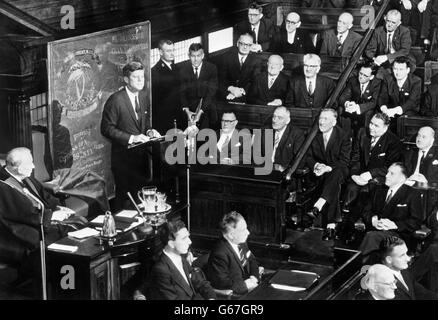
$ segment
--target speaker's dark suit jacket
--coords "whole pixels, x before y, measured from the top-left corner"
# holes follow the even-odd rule
[[[210,254],[206,269],[207,278],[211,283],[214,288],[221,289],[230,289],[237,294],[244,294],[248,291],[244,281],[252,275],[259,279],[259,273],[257,260],[251,252],[246,244],[243,244],[243,253],[247,258],[247,263],[243,267],[239,257],[229,243],[225,238],[221,238],[215,245]]]
[[[417,281],[415,279],[411,273],[412,272],[408,269],[400,271],[402,276],[408,288],[408,289],[396,278],[397,282],[396,284],[397,288],[395,291],[395,296],[394,300],[438,300],[438,294],[431,291],[427,289],[423,286]]]
[[[319,109],[324,106],[335,87],[335,83],[332,79],[325,77],[321,75],[317,75],[316,80],[316,84],[313,91],[313,93],[311,96],[308,92],[304,75],[293,78],[290,83],[290,87],[288,95],[286,99],[285,106],[290,107],[310,108]]]
[[[320,54],[325,55],[343,57],[348,57],[352,56],[355,50],[359,44],[362,38],[362,36],[355,32],[351,30],[349,30],[348,34],[341,46],[339,51],[337,45],[337,34],[336,29],[331,29],[324,32],[322,36],[322,42],[320,52]]]
[[[116,197],[121,200],[127,199],[126,192],[130,192],[135,195],[147,181],[148,177],[148,166],[146,148],[139,146],[134,148],[128,149],[128,143],[131,135],[145,134],[148,128],[146,115],[148,103],[147,95],[144,91],[140,91],[138,96],[140,109],[140,117],[137,121],[135,112],[125,88],[109,96],[104,106],[101,124],[101,134],[111,141],[111,168],[114,176],[116,188]]]
[[[339,99],[339,103],[341,110],[343,110],[342,116],[348,120],[347,125],[352,127],[354,136],[358,133],[359,129],[368,125],[371,117],[377,105],[377,102],[381,87],[381,79],[374,78],[368,82],[363,95],[361,91],[361,86],[357,77],[352,77],[347,83]],[[353,114],[345,112],[345,101],[352,101],[358,104],[360,108],[360,114],[353,113]]]
[[[272,88],[268,88],[268,72],[263,72],[256,77],[250,88],[249,93],[247,97],[247,103],[257,104],[262,105],[266,105],[275,99],[280,99],[284,105],[286,98],[289,87],[289,78],[282,73],[279,74],[271,87]]]
[[[216,298],[214,291],[209,282],[202,278],[189,264],[185,258],[182,259],[183,268],[188,281],[188,283],[184,278],[169,257],[162,252],[159,259],[153,266],[150,277],[150,288],[147,288],[149,293],[148,295],[153,300],[173,300],[212,299]]]
[[[182,127],[181,118],[180,120],[182,106],[180,104],[180,90],[179,67],[173,63],[171,65],[172,70],[160,59],[151,69],[152,85],[152,121],[153,127],[163,135],[171,128],[174,128],[174,121],[176,118],[178,127]]]
[[[371,229],[374,229],[371,224],[371,220],[374,215],[377,215],[379,219],[386,218],[391,220],[396,224],[398,228],[396,232],[402,235],[408,235],[420,227],[423,219],[422,206],[419,192],[413,188],[407,185],[402,185],[392,197],[387,204],[385,202],[389,188],[385,185],[381,185],[376,188],[371,200],[364,209],[364,214],[365,221]]]
[[[315,53],[316,49],[308,32],[305,30],[298,28],[295,34],[294,41],[291,45],[287,39],[287,30],[283,27],[276,32],[273,37],[270,44],[269,52],[278,53],[291,53],[300,54]]]
[[[220,99],[225,99],[228,94],[227,87],[232,86],[243,88],[247,94],[251,86],[251,84],[260,71],[260,61],[255,53],[249,53],[241,68],[237,48],[233,47],[222,56],[218,70],[219,82],[219,93]],[[239,101],[245,100],[243,97]]]
[[[392,39],[392,46],[396,52],[389,54],[385,52],[387,44],[387,36],[386,29],[382,26],[378,27],[374,32],[372,37],[365,51],[365,56],[371,59],[377,56],[386,54],[388,57],[389,63],[392,63],[397,57],[404,56],[409,56],[410,51],[411,47],[411,37],[409,29],[407,27],[400,25],[394,32]]]
[[[421,163],[419,168],[419,172],[425,176],[429,183],[438,183],[438,147],[432,146],[429,150],[424,159]],[[412,175],[415,171],[418,159],[418,148],[414,147],[404,153],[403,157],[403,161],[408,171],[408,176]]]
[[[257,43],[256,41],[256,36],[252,31],[252,27],[248,20],[238,23],[234,28],[234,43],[236,43],[239,38],[241,34],[246,33],[253,35],[254,39],[254,43],[260,44],[263,51],[267,51],[269,47],[269,44],[275,30],[273,25],[271,21],[267,19],[261,18],[257,38]]]
[[[200,128],[206,128],[212,126],[214,127],[217,123],[217,117],[215,101],[218,85],[217,69],[215,65],[204,60],[199,75],[199,79],[196,79],[191,62],[187,61],[182,64],[180,68],[181,92],[181,107],[188,107],[193,112],[195,111],[201,98],[203,98],[202,107],[203,113],[200,120]],[[188,121],[187,116],[184,117],[185,121]]]
[[[45,206],[43,221],[45,230],[48,231],[51,221],[52,213],[60,203],[59,200],[46,191],[38,181],[32,177],[28,178],[31,182],[25,182],[21,183],[4,171],[1,178],[0,187],[0,224],[2,228],[2,232],[7,232],[11,234],[26,247],[30,249],[38,248],[40,239],[39,223],[40,219],[40,211],[35,203],[22,192],[23,188],[27,188],[31,193],[42,201]],[[60,236],[55,237],[60,239]]]
[[[383,182],[389,166],[393,163],[401,160],[401,154],[403,146],[399,138],[388,129],[385,134],[382,135],[376,143],[374,147],[371,150],[371,138],[367,129],[363,128],[359,131],[358,137],[354,143],[351,160],[351,175],[357,175],[367,171],[369,171],[372,177],[377,179],[381,182]]]
[[[409,74],[405,82],[400,90],[394,77],[390,77],[388,80],[383,82],[382,87],[381,93],[378,100],[378,107],[386,104],[389,109],[400,105],[403,110],[403,114],[410,115],[416,115],[419,113],[419,109],[421,96],[421,80],[417,75]]]

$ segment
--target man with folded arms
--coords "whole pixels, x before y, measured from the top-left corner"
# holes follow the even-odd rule
[[[407,177],[406,167],[401,162],[396,162],[389,167],[385,180],[385,185],[375,188],[374,193],[364,210],[363,216],[368,230],[359,248],[363,255],[364,261],[368,261],[370,254],[379,249],[380,242],[387,237],[394,235],[407,239],[416,230],[420,227],[423,219],[422,207],[422,203],[419,192],[413,188],[405,184]]]

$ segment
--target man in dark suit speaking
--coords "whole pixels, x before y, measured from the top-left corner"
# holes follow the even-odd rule
[[[111,168],[114,176],[116,189],[116,198],[115,209],[119,209],[129,207],[129,201],[127,196],[127,192],[135,193],[145,185],[148,179],[148,166],[146,150],[142,145],[128,150],[128,146],[137,143],[141,143],[148,142],[151,137],[159,137],[160,135],[156,130],[148,128],[146,121],[146,117],[148,102],[147,94],[143,91],[144,83],[144,66],[139,62],[132,61],[123,67],[123,78],[126,85],[124,88],[111,95],[106,102],[103,111],[101,125],[101,134],[112,141],[111,156]]]

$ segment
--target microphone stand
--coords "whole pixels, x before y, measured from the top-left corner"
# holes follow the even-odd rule
[[[43,222],[44,216],[44,212],[45,208],[43,202],[31,193],[29,191],[27,188],[23,188],[23,193],[24,191],[25,195],[33,199],[33,200],[39,204],[41,212],[40,219],[40,230],[41,234],[40,243],[41,268],[42,278],[42,288],[43,300],[47,300],[46,273],[46,268],[45,245],[45,240]]]

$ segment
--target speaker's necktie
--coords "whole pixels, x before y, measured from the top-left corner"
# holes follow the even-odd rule
[[[135,96],[135,109],[137,116],[137,120],[140,121],[141,121],[141,109],[139,105],[138,96]]]
[[[199,78],[198,67],[195,67],[195,76],[197,80]]]

